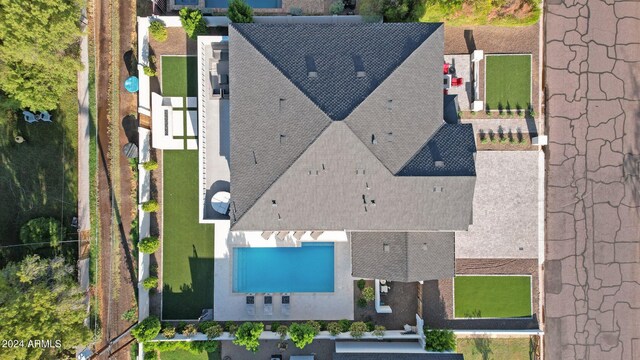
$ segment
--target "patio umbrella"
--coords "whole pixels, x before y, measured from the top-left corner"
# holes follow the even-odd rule
[[[125,80],[124,87],[125,85],[126,90],[132,93],[134,93],[138,91],[139,87],[139,81],[137,77],[133,76],[131,76]]]

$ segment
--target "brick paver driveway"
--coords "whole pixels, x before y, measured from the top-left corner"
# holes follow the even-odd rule
[[[545,359],[640,359],[640,180],[639,176],[640,96],[640,1],[621,2],[592,0],[548,0],[546,24],[546,70],[548,129],[550,140],[548,151],[547,233],[545,273],[546,307]]]

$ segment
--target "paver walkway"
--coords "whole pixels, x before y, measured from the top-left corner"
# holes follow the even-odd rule
[[[547,241],[545,271],[546,308],[545,351],[546,359],[640,359],[640,162],[639,153],[640,117],[640,1],[550,0],[547,4],[546,33],[546,72],[548,125],[549,129],[547,200]]]

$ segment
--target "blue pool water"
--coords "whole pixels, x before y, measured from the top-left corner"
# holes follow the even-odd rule
[[[234,248],[233,291],[243,293],[271,293],[294,292],[334,292],[334,248],[333,243],[309,243],[303,242],[301,247],[249,248]]]
[[[282,0],[246,0],[246,3],[253,8],[282,8]],[[210,8],[227,8],[229,0],[205,0],[205,7]]]

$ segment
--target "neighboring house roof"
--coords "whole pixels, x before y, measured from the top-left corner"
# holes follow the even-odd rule
[[[453,277],[455,270],[455,254],[454,233],[450,232],[351,232],[352,275],[356,277],[382,279],[393,281],[408,282],[434,280]]]
[[[465,128],[442,132],[447,136],[436,137],[443,125],[442,90],[443,24],[359,24],[313,25],[231,24],[229,31],[230,73],[231,191],[232,199],[230,215],[234,230],[467,230],[470,220],[474,185],[473,158],[474,147],[463,147],[464,159],[451,159],[448,171],[429,172],[419,165],[431,157],[421,153],[432,136],[438,146],[458,146],[466,142],[456,136],[474,136]]]
[[[334,353],[332,359],[335,360],[464,360],[463,354],[447,353]]]

